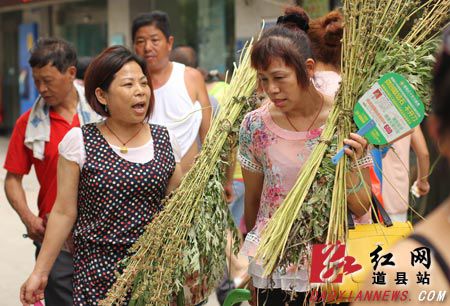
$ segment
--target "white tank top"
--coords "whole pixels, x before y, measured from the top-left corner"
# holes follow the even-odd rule
[[[181,152],[181,156],[184,156],[195,141],[197,139],[202,118],[201,106],[198,101],[193,102],[188,93],[184,79],[185,65],[180,63],[172,62],[173,66],[172,72],[167,82],[160,88],[154,90],[155,98],[155,105],[153,113],[150,119],[150,123],[166,126],[175,136],[180,147]]]

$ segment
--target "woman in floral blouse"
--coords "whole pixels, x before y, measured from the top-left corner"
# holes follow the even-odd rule
[[[259,81],[271,101],[259,109],[247,114],[241,126],[239,159],[241,163],[246,191],[244,216],[247,229],[251,230],[247,236],[243,248],[243,253],[250,257],[254,256],[260,239],[261,232],[292,188],[310,154],[318,142],[333,103],[331,98],[320,93],[311,82],[314,72],[315,64],[307,35],[304,31],[286,28],[278,25],[265,32],[260,40],[256,43],[252,52],[252,66],[257,70]],[[309,288],[308,263],[287,272],[276,271],[269,280],[263,276],[263,268],[260,262],[251,259],[249,270],[256,292],[256,305],[301,305]],[[343,141],[351,147],[345,150],[346,154],[359,161],[352,170],[347,173],[348,195],[348,206],[352,213],[358,217],[366,213],[370,205],[370,199],[363,186],[370,185],[369,172],[367,166],[371,164],[364,156],[367,143],[365,139],[352,132],[347,140]],[[289,291],[297,291],[295,299],[291,300]],[[359,165],[363,174],[362,179],[356,169]],[[296,16],[291,16],[295,24]],[[299,28],[303,24],[298,22]]]

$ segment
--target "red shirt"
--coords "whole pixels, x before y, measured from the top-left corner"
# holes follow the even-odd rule
[[[33,153],[31,149],[27,148],[24,143],[26,128],[31,111],[31,109],[17,119],[10,141],[4,165],[4,168],[11,173],[24,175],[29,173],[32,165],[34,165],[36,175],[40,185],[38,200],[39,217],[44,218],[51,210],[55,202],[57,190],[57,165],[59,153],[58,150],[58,145],[68,131],[73,127],[80,127],[79,117],[76,113],[73,118],[72,124],[68,123],[65,119],[54,111],[50,111],[50,141],[45,143],[44,159],[40,160],[33,157]]]

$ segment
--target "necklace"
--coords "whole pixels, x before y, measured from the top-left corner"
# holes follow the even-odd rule
[[[319,110],[315,116],[313,120],[309,126],[307,130],[309,132],[312,127],[316,121],[318,117],[322,110],[324,103],[324,97],[325,96],[321,95],[321,105]],[[287,114],[286,113],[284,114],[288,122],[291,126],[296,132],[300,132],[299,131],[293,124],[290,120]]]
[[[137,136],[144,126],[144,123],[142,123],[142,125],[140,129],[130,138],[125,142],[120,139],[112,130],[107,124],[106,120],[105,123],[105,125],[108,130],[117,138],[122,145],[120,148],[120,152],[124,154],[128,153],[127,143],[128,143]]]

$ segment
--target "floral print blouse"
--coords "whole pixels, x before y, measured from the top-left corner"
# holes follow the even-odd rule
[[[274,214],[296,182],[300,172],[319,139],[323,128],[314,129],[308,132],[297,132],[286,130],[275,124],[269,112],[269,103],[249,113],[245,117],[241,125],[239,151],[238,157],[243,169],[264,174],[264,180],[259,209],[255,226],[247,235],[241,253],[248,256],[253,257],[259,244],[261,232]],[[297,291],[306,291],[308,284],[308,274],[305,267],[301,267],[295,271],[275,272],[270,280],[264,277],[262,265],[252,260],[249,267],[249,273],[253,278],[253,285],[258,288],[280,288],[284,290],[293,289]]]
[[[264,173],[264,181],[260,204],[255,226],[248,234],[243,250],[248,256],[253,256],[259,241],[261,231],[283,201],[295,183],[304,164],[317,143],[322,132],[322,128],[315,129],[308,132],[297,132],[286,130],[275,124],[270,115],[269,103],[249,113],[245,116],[240,129],[239,160],[243,168],[250,171]]]

